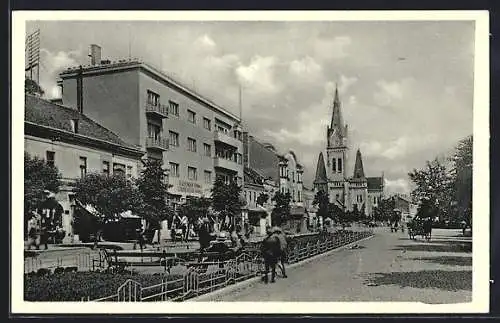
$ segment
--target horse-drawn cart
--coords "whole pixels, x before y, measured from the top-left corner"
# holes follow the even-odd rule
[[[410,239],[415,240],[417,236],[420,236],[424,239],[428,241],[431,239],[431,233],[432,223],[428,221],[421,219],[415,218],[408,223],[408,232]]]

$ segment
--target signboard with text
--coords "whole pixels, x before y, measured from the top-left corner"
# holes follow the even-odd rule
[[[177,189],[179,192],[190,193],[201,194],[203,193],[201,185],[195,182],[183,181],[181,180],[178,182]]]

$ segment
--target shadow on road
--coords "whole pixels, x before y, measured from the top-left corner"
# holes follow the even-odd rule
[[[421,257],[411,258],[411,260],[429,262],[443,265],[460,266],[472,266],[472,257],[449,256],[448,256],[442,256],[438,257]]]
[[[468,252],[468,253],[472,252],[472,243],[444,242],[439,242],[431,243],[423,242],[418,244],[406,245],[399,245],[395,246],[392,250],[414,251],[419,252],[457,252],[455,253]]]
[[[398,285],[401,287],[409,287],[425,289],[426,288],[435,288],[448,291],[452,291],[465,290],[472,291],[472,271],[455,271],[433,270],[421,270],[423,271],[411,272],[374,273],[365,281],[365,285],[369,286],[392,285]]]

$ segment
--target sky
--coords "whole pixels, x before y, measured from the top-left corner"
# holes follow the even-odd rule
[[[326,128],[330,121],[335,83],[339,89],[344,121],[349,125],[350,165],[352,169],[356,150],[361,149],[366,176],[379,176],[384,173],[387,192],[409,193],[411,187],[407,173],[413,169],[424,167],[425,161],[449,154],[458,141],[473,132],[474,22],[468,21],[412,21],[372,22],[354,21],[345,22],[325,21],[294,22],[280,21],[256,22],[212,22],[164,21],[136,22],[35,21],[27,23],[27,33],[41,29],[41,59],[40,82],[48,97],[59,97],[56,83],[58,73],[66,67],[89,63],[88,54],[90,43],[102,46],[102,59],[118,60],[130,57],[139,58],[192,87],[198,92],[239,116],[238,87],[242,86],[242,114],[245,128],[262,142],[271,142],[281,153],[292,149],[305,167],[304,184],[311,188],[319,152],[326,149]]]

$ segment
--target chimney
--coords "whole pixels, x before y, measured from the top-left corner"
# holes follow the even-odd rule
[[[91,62],[90,63],[92,66],[97,65],[101,63],[101,48],[100,46],[95,44],[91,44],[90,47],[89,57]]]
[[[79,113],[83,113],[83,68],[80,64],[77,77],[77,109]]]

